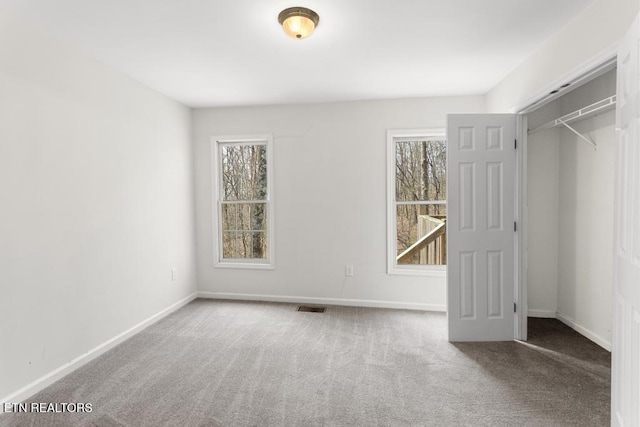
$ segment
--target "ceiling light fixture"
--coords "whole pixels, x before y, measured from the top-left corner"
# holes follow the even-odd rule
[[[319,21],[319,15],[315,12],[307,8],[301,7],[293,7],[283,10],[278,17],[278,21],[282,26],[286,34],[292,38],[301,39],[308,37],[312,34]]]

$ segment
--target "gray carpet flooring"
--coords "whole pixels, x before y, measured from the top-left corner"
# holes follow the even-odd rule
[[[443,313],[330,306],[324,314],[297,312],[294,304],[196,300],[40,392],[28,402],[91,402],[92,413],[20,413],[0,415],[0,426],[429,426],[609,426],[610,408],[610,354],[554,319],[530,319],[530,342],[518,342],[450,344],[446,339],[446,317]]]

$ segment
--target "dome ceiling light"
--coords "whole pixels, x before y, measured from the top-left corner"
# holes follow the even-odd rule
[[[312,34],[319,21],[319,15],[315,12],[307,8],[301,7],[293,7],[283,10],[278,17],[278,21],[282,26],[286,34],[291,37],[297,39],[304,39]]]

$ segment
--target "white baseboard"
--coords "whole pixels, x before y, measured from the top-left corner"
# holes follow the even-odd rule
[[[399,302],[394,302],[374,300],[345,299],[335,298],[324,298],[293,296],[250,294],[241,294],[200,291],[197,294],[199,298],[234,300],[265,301],[270,302],[297,303],[302,303],[324,305],[355,306],[360,307],[387,308],[442,312],[446,312],[446,305]]]
[[[557,315],[556,311],[547,310],[529,309],[527,313],[528,317],[541,318],[555,318],[558,316]]]
[[[577,323],[571,318],[558,312],[556,318],[579,333],[610,352],[611,352],[612,347],[611,343],[588,329]]]
[[[103,343],[34,381],[13,393],[1,399],[0,400],[0,405],[7,403],[19,403],[39,392],[53,383],[99,356],[144,329],[160,320],[175,311],[197,298],[197,293],[191,295],[175,303],[120,334]]]

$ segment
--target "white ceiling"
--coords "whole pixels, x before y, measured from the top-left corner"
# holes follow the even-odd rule
[[[562,28],[594,0],[223,0],[0,0],[0,8],[79,48],[85,53],[127,74],[149,86],[191,107],[293,103],[451,95],[484,94],[527,58],[544,41]],[[320,14],[320,23],[315,33],[308,39],[296,40],[286,37],[277,21],[278,12],[289,6],[307,6]]]

